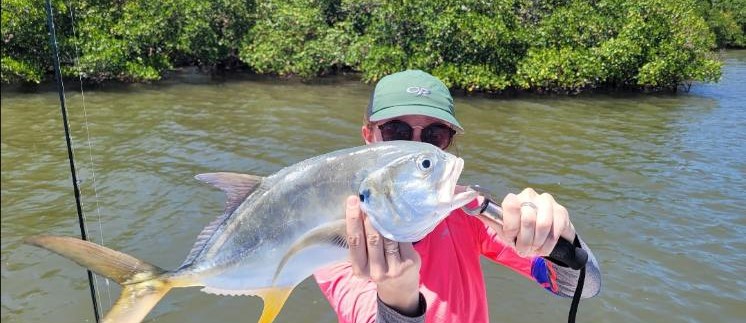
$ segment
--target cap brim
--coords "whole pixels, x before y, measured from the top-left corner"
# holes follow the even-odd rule
[[[374,122],[394,118],[406,115],[422,115],[442,120],[452,126],[459,134],[463,134],[464,130],[454,116],[443,110],[429,106],[413,105],[404,105],[400,106],[393,106],[377,112],[370,116],[369,121]]]

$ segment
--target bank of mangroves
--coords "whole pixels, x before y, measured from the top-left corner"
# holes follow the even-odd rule
[[[574,93],[597,88],[626,88],[640,90],[674,90],[698,81],[716,81],[721,75],[717,47],[745,47],[746,0],[707,1],[699,0],[666,1],[662,0],[565,0],[429,1],[317,0],[270,1],[264,0],[65,1],[54,0],[53,5],[63,75],[93,82],[112,80],[138,82],[158,80],[175,67],[196,66],[209,73],[230,70],[246,70],[254,73],[299,77],[305,79],[340,73],[359,73],[363,81],[372,82],[389,73],[405,69],[423,69],[431,72],[453,88],[482,92],[522,91]],[[7,83],[38,83],[53,77],[45,10],[42,2],[29,0],[3,0],[2,5],[2,82]]]

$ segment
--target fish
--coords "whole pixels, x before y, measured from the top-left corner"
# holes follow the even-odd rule
[[[419,241],[454,209],[461,207],[477,197],[474,191],[456,192],[456,183],[463,169],[463,160],[430,144],[411,141],[390,141],[339,150],[311,158],[284,168],[272,175],[265,177],[255,175],[225,172],[201,174],[194,177],[227,193],[224,212],[202,230],[181,266],[173,270],[166,270],[121,252],[87,241],[71,237],[42,235],[27,237],[25,243],[52,251],[122,285],[122,291],[118,299],[105,316],[102,322],[141,322],[172,287],[202,287],[203,292],[221,295],[248,295],[262,297],[264,304],[258,323],[273,322],[294,288],[317,269],[348,259],[344,202],[349,195],[356,195],[373,226],[386,238],[402,242]]]

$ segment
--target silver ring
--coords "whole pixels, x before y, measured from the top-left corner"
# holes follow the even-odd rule
[[[399,249],[398,247],[396,248],[385,250],[386,255],[387,254],[397,254],[399,253]]]
[[[522,202],[521,204],[521,208],[522,208],[526,206],[530,207],[534,209],[534,211],[538,211],[538,207],[532,202],[528,201],[530,202]]]

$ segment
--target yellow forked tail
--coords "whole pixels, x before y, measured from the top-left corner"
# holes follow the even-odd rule
[[[90,242],[70,237],[42,236],[34,236],[26,239],[25,243],[47,249],[71,260],[97,273],[113,280],[124,287],[119,298],[104,318],[102,322],[140,322],[170,289],[177,286],[164,275],[167,271],[128,255]]]

